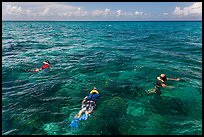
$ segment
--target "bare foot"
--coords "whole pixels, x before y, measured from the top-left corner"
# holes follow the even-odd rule
[[[148,94],[152,93],[156,93],[154,89],[151,89],[146,92]]]

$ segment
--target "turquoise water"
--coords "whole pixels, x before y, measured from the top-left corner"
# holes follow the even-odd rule
[[[2,134],[11,135],[26,135],[30,134],[35,135],[202,135],[202,22],[7,22],[3,21],[2,26]],[[82,121],[77,129],[72,129],[68,126],[76,113],[80,110],[82,98],[94,87],[97,87],[102,96],[98,102],[95,110],[87,121]],[[165,88],[161,90],[162,94],[159,97],[157,94],[147,95],[146,91],[154,87],[153,83],[158,75],[164,73],[169,77],[178,77],[182,79],[177,82],[167,80],[167,84],[175,87],[172,89]],[[51,63],[51,69],[34,73],[24,71],[30,69],[42,66],[42,62],[48,59]]]

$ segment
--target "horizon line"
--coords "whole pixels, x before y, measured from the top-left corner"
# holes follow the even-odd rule
[[[36,22],[34,21],[39,22],[77,22],[75,21],[80,22],[124,22],[122,21],[127,22],[127,21],[132,22],[156,22],[165,21],[163,22],[167,21],[165,22],[176,21],[174,22],[179,21],[188,21],[186,22],[193,21],[203,21],[201,20],[137,20],[139,21],[131,20],[103,20],[105,21],[101,20],[68,20],[70,21],[66,20],[1,20],[4,21],[8,21],[13,22],[11,21],[20,22]]]

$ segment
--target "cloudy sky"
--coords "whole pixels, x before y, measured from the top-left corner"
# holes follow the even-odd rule
[[[131,21],[164,20],[202,20],[202,2],[2,2],[2,20],[31,20],[31,21],[35,20],[46,21],[44,20],[55,21],[98,21],[124,21],[128,20]]]

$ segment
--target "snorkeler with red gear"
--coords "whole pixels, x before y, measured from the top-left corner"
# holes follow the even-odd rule
[[[29,70],[27,71],[33,72],[37,72],[47,68],[50,68],[50,62],[47,60],[46,59],[43,63],[42,67],[40,68],[36,68],[33,70]]]

